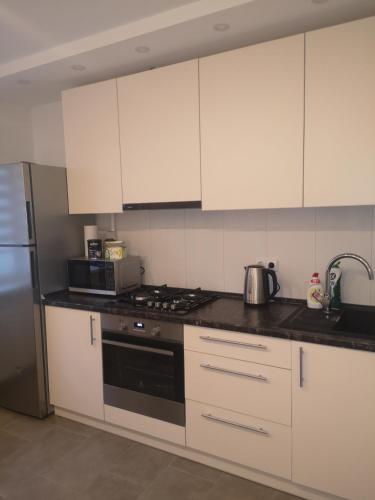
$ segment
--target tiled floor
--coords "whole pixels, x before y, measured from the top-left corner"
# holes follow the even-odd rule
[[[19,415],[0,409],[0,500],[78,500],[220,500],[298,500],[297,498],[230,475],[123,438],[119,437],[58,417],[52,416],[43,421]]]

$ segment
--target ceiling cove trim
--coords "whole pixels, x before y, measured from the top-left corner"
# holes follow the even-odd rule
[[[253,3],[255,0],[202,0],[157,14],[126,24],[87,36],[68,43],[62,44],[40,52],[8,62],[0,66],[0,78],[16,74],[20,72],[25,71],[47,64],[55,62],[93,50],[111,45],[154,32],[203,17],[222,11],[247,4]]]

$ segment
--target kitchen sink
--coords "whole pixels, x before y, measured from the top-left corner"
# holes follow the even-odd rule
[[[375,336],[375,311],[366,310],[350,309],[345,309],[341,314],[339,319],[336,324],[334,328],[335,331],[346,332],[354,333],[363,336]]]
[[[346,307],[342,311],[333,312],[327,319],[322,310],[313,310],[303,307],[283,322],[280,326],[285,329],[304,331],[315,333],[325,333],[335,335],[339,335],[367,338],[375,338],[375,308],[370,309],[360,306]]]

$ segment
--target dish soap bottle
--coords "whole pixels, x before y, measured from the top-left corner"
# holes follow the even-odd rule
[[[319,277],[319,273],[315,272],[312,276],[307,292],[307,307],[311,309],[322,309],[323,306],[320,299],[323,295],[323,288],[320,281]]]
[[[340,267],[340,262],[336,262],[331,269],[329,278],[329,282],[331,294],[331,301],[330,305],[331,309],[335,310],[339,310],[342,304],[341,301],[341,281],[342,271]]]

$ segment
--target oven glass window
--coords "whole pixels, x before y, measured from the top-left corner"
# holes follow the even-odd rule
[[[122,343],[122,346],[109,344],[104,341],[103,348],[104,383],[110,385],[170,400],[180,401],[183,397],[181,394],[181,385],[183,373],[179,374],[181,366],[179,353],[165,348],[136,345],[129,343]]]

